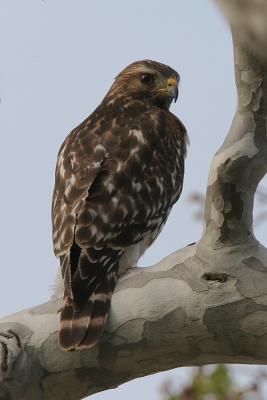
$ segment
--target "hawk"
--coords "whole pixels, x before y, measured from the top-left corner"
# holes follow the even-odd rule
[[[53,237],[55,255],[59,257],[64,285],[64,301],[61,311],[59,343],[64,350],[72,350],[92,347],[97,343],[105,327],[111,300],[118,276],[137,263],[140,257],[156,238],[164,225],[173,205],[178,199],[182,190],[187,140],[186,130],[182,122],[168,110],[172,102],[177,100],[179,79],[178,73],[168,66],[154,61],[146,60],[132,63],[119,74],[103,100],[93,113],[67,136],[59,151],[57,162],[52,207]]]

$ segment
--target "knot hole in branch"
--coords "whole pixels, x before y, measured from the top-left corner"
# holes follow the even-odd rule
[[[209,273],[204,273],[201,278],[207,281],[216,281],[222,283],[223,283],[227,282],[228,278],[228,275],[224,273],[219,273],[207,272]]]

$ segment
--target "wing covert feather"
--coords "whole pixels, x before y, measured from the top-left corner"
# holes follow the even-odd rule
[[[58,156],[55,177],[55,187],[52,204],[52,215],[53,231],[54,251],[57,256],[61,255],[70,250],[72,244],[74,239],[76,219],[77,215],[83,207],[91,185],[99,172],[106,153],[105,148],[101,143],[101,138],[93,131],[89,133],[86,126],[78,131],[76,129],[67,137],[60,150]]]

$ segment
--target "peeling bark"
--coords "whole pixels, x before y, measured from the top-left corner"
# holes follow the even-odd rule
[[[212,162],[209,178],[205,210],[206,232],[203,239],[207,241],[214,248],[226,245],[242,244],[248,241],[255,241],[252,225],[254,195],[259,182],[265,174],[267,169],[266,123],[267,107],[267,89],[266,85],[267,69],[266,64],[260,62],[246,49],[240,44],[233,28],[235,56],[235,72],[238,95],[238,106],[229,132],[222,146],[216,154]]]
[[[223,362],[236,363],[267,364],[267,251],[254,237],[252,225],[253,200],[256,188],[267,169],[267,138],[266,134],[267,98],[267,67],[246,49],[234,33],[236,83],[238,91],[238,107],[229,134],[212,161],[208,185],[205,210],[206,227],[199,242],[176,252],[153,267],[134,269],[120,280],[112,300],[111,313],[107,329],[99,345],[90,350],[67,353],[58,348],[57,335],[59,316],[57,312],[61,304],[60,299],[53,299],[46,303],[4,318],[0,322],[0,381],[0,399],[9,400],[41,399],[46,400],[80,399],[90,394],[115,387],[137,377],[181,366],[198,365]]]

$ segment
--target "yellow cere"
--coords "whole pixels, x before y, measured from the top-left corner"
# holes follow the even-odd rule
[[[170,79],[167,79],[167,85],[168,87],[177,86],[178,83],[176,79],[172,78],[168,78]]]

